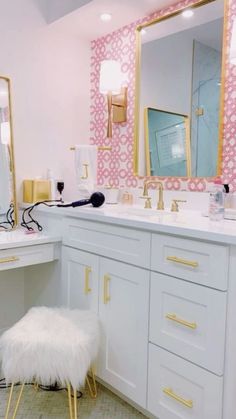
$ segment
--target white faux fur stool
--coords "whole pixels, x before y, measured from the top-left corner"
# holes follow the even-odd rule
[[[0,339],[0,356],[2,363],[2,369],[7,383],[12,383],[6,410],[5,419],[9,419],[14,383],[22,382],[20,391],[12,417],[12,419],[15,419],[25,383],[30,382],[41,383],[45,385],[49,385],[57,382],[67,386],[68,392],[70,419],[77,418],[77,391],[84,383],[86,379],[92,396],[96,397],[96,384],[93,372],[92,377],[94,389],[93,390],[87,374],[98,352],[99,336],[99,331],[98,320],[95,314],[89,311],[73,310],[62,308],[35,307],[29,310],[27,314],[17,323],[2,335]],[[71,386],[74,393],[74,402],[72,405],[71,390]]]

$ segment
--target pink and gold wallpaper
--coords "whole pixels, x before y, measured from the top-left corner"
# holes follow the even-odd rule
[[[91,135],[90,140],[91,144],[112,146],[112,151],[100,151],[98,161],[98,184],[110,184],[114,186],[139,187],[143,182],[143,178],[133,176],[133,149],[134,127],[135,85],[135,30],[137,25],[169,13],[178,9],[196,3],[192,0],[184,0],[135,22],[101,38],[94,40],[91,45],[92,50],[91,63],[91,118],[90,129]],[[227,47],[225,95],[224,102],[224,122],[222,176],[223,183],[229,183],[231,190],[236,191],[236,66],[229,65],[228,56],[233,21],[236,16],[236,0],[229,0],[226,42]],[[99,93],[99,82],[100,62],[105,59],[114,59],[122,63],[122,71],[128,87],[128,107],[127,122],[123,124],[113,125],[113,139],[106,138],[107,121],[107,113],[106,98]],[[195,191],[206,191],[206,179],[200,178],[184,179],[188,190]],[[173,178],[163,178],[164,188],[177,190],[182,189],[183,179]]]

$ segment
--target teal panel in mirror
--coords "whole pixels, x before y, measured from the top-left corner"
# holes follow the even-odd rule
[[[189,148],[189,120],[187,116],[163,111],[163,110],[148,108],[145,111],[145,128],[147,160],[147,168],[149,176],[180,176],[182,177],[189,176],[191,172],[191,166]]]

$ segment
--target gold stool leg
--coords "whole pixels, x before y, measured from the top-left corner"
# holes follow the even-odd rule
[[[20,392],[18,397],[14,412],[12,418],[13,419],[17,418],[16,417],[19,406],[21,399],[25,384],[24,382],[21,386]]]
[[[91,382],[90,384],[90,379],[88,375],[86,376],[86,380],[89,390],[91,398],[96,399],[97,397],[97,386],[95,378],[95,376],[93,368],[90,369],[91,377]]]
[[[68,397],[69,407],[70,419],[74,419],[73,416],[72,404],[71,395],[71,387],[70,383],[67,383]]]
[[[5,419],[8,419],[9,415],[10,407],[11,407],[11,403],[14,387],[14,383],[12,383],[11,386],[10,392],[7,405],[5,415]]]
[[[77,401],[77,391],[78,390],[74,389],[74,418],[77,419],[78,417]]]

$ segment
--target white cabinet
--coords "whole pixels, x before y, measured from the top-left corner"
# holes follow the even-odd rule
[[[71,308],[88,309],[98,311],[101,325],[101,348],[97,365],[97,375],[106,382],[143,407],[146,407],[147,370],[149,297],[149,272],[143,269],[135,267],[65,246],[63,246],[62,256],[63,260],[62,265],[63,303]]]
[[[98,311],[98,301],[99,261],[99,257],[95,255],[75,249],[69,247],[63,246],[62,253],[62,303],[70,308],[89,309],[97,313]]]
[[[149,272],[145,270],[127,265],[121,262],[117,262],[102,258],[100,265],[100,281],[99,316],[100,316],[102,328],[102,344],[98,366],[98,375],[105,381],[134,401],[146,408],[147,353],[148,349],[148,322],[149,300]]]
[[[164,275],[155,273],[152,273],[151,281],[150,314],[150,341],[182,357],[219,375],[222,375],[224,370],[224,351],[225,347],[224,342],[226,319],[226,313],[227,293],[194,284]]]
[[[160,419],[222,419],[222,401],[223,379],[197,366],[153,345],[150,345],[149,352],[149,376],[148,399],[148,410]]]
[[[228,246],[157,233],[153,234],[136,229],[68,217],[64,221],[62,279],[63,303],[72,308],[91,309],[98,313],[101,325],[101,338],[100,351],[97,364],[97,377],[160,419],[229,419],[222,416],[222,404],[223,386],[225,379],[225,335],[227,328],[227,303],[229,251]]]

